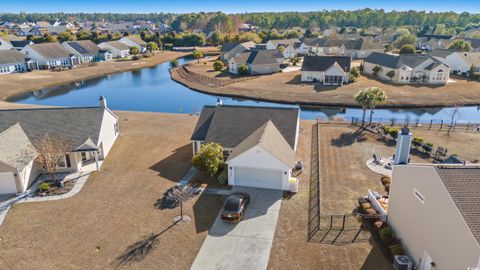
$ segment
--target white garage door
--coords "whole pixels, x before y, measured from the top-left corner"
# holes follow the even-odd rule
[[[256,168],[251,168],[235,167],[234,171],[235,173],[235,185],[243,186],[264,188],[277,189],[282,189],[282,177],[283,171],[279,170],[262,169]]]
[[[15,179],[13,173],[9,172],[5,173],[0,173],[0,194],[15,194],[16,192],[15,183]]]

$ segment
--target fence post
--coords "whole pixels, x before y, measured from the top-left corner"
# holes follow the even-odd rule
[[[467,123],[466,131],[468,131],[469,130],[470,122],[469,120]]]
[[[432,120],[431,118],[429,128],[429,130],[432,126],[433,118]]]

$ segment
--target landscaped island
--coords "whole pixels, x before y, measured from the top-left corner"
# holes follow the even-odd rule
[[[480,104],[480,83],[457,76],[451,76],[451,81],[444,85],[408,84],[395,84],[377,79],[367,75],[363,75],[355,82],[339,86],[324,86],[317,84],[305,84],[300,81],[301,71],[286,72],[250,77],[227,76],[223,73],[214,71],[212,61],[206,64],[193,64],[183,67],[174,68],[171,72],[172,79],[196,91],[217,95],[282,103],[296,104],[310,106],[358,107],[353,98],[358,91],[369,87],[379,87],[385,91],[388,97],[387,101],[377,107],[382,108],[408,108],[431,107],[475,106]]]

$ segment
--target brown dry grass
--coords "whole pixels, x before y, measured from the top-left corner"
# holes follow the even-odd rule
[[[480,104],[480,82],[469,81],[458,77],[452,77],[456,82],[441,86],[432,86],[417,84],[408,85],[394,84],[364,76],[360,77],[357,82],[339,87],[330,87],[300,83],[300,71],[259,76],[254,79],[235,83],[222,87],[214,87],[196,81],[192,78],[181,78],[175,70],[172,74],[173,79],[193,89],[214,94],[227,95],[242,98],[250,98],[274,102],[302,104],[307,105],[340,106],[359,107],[352,98],[359,90],[374,86],[379,87],[387,92],[388,100],[379,107],[408,107],[435,106],[439,107],[461,105],[475,105]],[[201,74],[211,75],[208,68],[200,67],[196,70]]]
[[[121,122],[121,135],[104,164],[103,170],[92,175],[80,193],[71,198],[57,201],[17,204],[9,212],[4,223],[0,228],[0,269],[107,269],[116,268],[119,262],[116,258],[123,255],[128,247],[151,234],[163,233],[157,237],[157,246],[142,260],[125,266],[130,269],[188,269],[193,261],[223,201],[222,196],[202,195],[188,202],[183,209],[193,218],[189,225],[169,227],[173,217],[179,214],[179,209],[161,210],[155,208],[154,204],[168,188],[172,187],[189,169],[192,152],[189,138],[198,117],[169,114],[118,112]]]

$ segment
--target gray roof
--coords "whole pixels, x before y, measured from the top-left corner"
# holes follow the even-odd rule
[[[296,48],[297,47],[300,45],[300,40],[296,38],[292,38],[294,39],[284,39],[270,40],[270,41],[276,48],[280,46],[286,47],[291,46]]]
[[[191,138],[193,140],[218,143],[225,147],[234,148],[266,122],[270,119],[275,125],[291,147],[295,149],[295,142],[299,112],[299,108],[269,107],[243,106],[219,105],[215,106],[204,106],[201,114]]]
[[[386,54],[384,53],[373,52],[363,61],[378,65],[394,69],[400,68],[405,65],[409,67],[414,68],[423,63],[429,59],[436,63],[440,63],[439,61],[432,57],[428,55],[409,54],[397,55]]]
[[[0,64],[7,64],[24,63],[25,61],[25,55],[16,50],[0,50]]]
[[[295,160],[295,153],[292,147],[288,143],[276,127],[271,120],[269,120],[266,122],[254,132],[241,142],[232,152],[229,156],[228,161],[244,153],[255,146],[258,145],[263,149],[269,153],[288,166],[292,166]]]
[[[29,40],[14,40],[10,41],[11,45],[16,48],[22,48],[26,46],[26,45],[33,44],[33,42]]]
[[[142,40],[139,36],[133,35],[128,36],[124,37],[124,38],[128,39],[133,42],[141,46],[146,46],[147,44],[146,42]]]
[[[105,42],[100,44],[104,44],[112,47],[118,50],[127,50],[131,49],[125,44],[121,42],[117,41],[112,41],[108,42]]]
[[[473,49],[479,49],[480,47],[480,39],[469,38],[465,38],[466,41],[470,42]]]
[[[281,52],[275,49],[276,50],[258,50],[250,51],[238,54],[235,58],[234,56],[234,61],[239,64],[265,65],[272,64],[281,64],[276,60],[282,58],[283,60],[283,56]]]
[[[220,50],[222,52],[228,52],[232,50],[234,48],[240,44],[239,42],[232,42],[230,43],[223,43]]]
[[[100,49],[96,44],[89,40],[80,40],[78,41],[66,41],[65,43],[67,44],[79,53],[83,55],[96,55],[98,54]]]
[[[324,71],[336,63],[346,72],[350,71],[351,61],[351,57],[347,56],[305,56],[304,59],[301,70],[304,71]]]
[[[22,170],[24,168],[33,160],[38,156],[38,152],[34,148],[29,139],[19,124],[17,123],[6,129],[5,130],[1,129],[0,136],[0,162],[8,165],[18,170]]]
[[[319,38],[306,38],[302,41],[305,45],[313,47],[344,47],[349,50],[375,49],[384,48],[380,43],[370,42],[366,42],[362,39],[341,39]]]
[[[480,245],[480,167],[476,166],[452,166],[450,167],[438,166],[435,167],[436,171],[449,193],[451,197],[464,219],[476,240]]]
[[[98,107],[80,107],[78,108],[47,108],[25,109],[0,110],[0,130],[3,130],[17,123],[20,124],[27,135],[34,145],[38,139],[47,134],[49,134],[63,138],[71,144],[72,150],[84,144],[89,138],[97,145],[105,108]]]
[[[450,55],[458,51],[447,49],[434,49],[436,50],[432,50],[429,54],[432,56],[436,57],[445,58]]]
[[[70,55],[70,53],[58,43],[54,42],[56,43],[47,43],[35,44],[27,45],[27,47],[29,47],[46,59],[55,59],[68,58]]]

